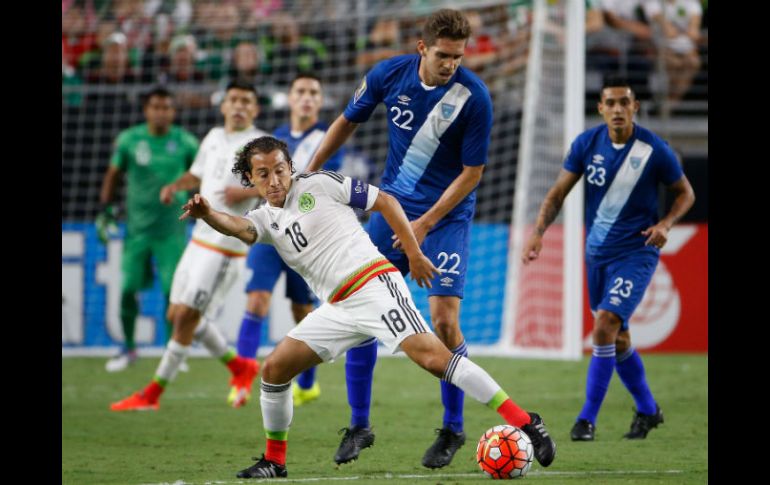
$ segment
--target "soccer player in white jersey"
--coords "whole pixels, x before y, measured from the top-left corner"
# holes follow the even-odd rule
[[[360,123],[366,122],[380,102],[385,105],[388,115],[389,148],[381,185],[382,190],[396,197],[406,213],[423,251],[441,271],[428,291],[431,321],[436,334],[453,353],[468,357],[467,345],[460,327],[459,315],[470,251],[471,226],[475,209],[476,189],[486,164],[492,123],[492,104],[488,89],[478,76],[460,65],[471,30],[468,19],[458,10],[442,9],[427,17],[415,54],[397,56],[379,63],[368,72],[343,112],[332,125],[307,170],[316,170],[349,137]],[[377,350],[370,345],[351,348],[346,357],[346,376],[352,420],[333,459],[339,464],[355,460],[362,449],[372,445],[374,437],[369,425],[371,386]],[[465,442],[462,390],[448,382],[441,382],[441,401],[444,407],[443,424],[434,442],[425,452],[421,463],[427,468],[439,468],[449,465],[456,452]],[[371,216],[367,230],[378,249],[405,275],[409,270],[405,255],[399,251],[399,241],[380,215],[376,213]]]
[[[283,261],[272,246],[265,244],[253,244],[245,262],[252,275],[246,285],[247,301],[238,336],[237,349],[239,356],[255,359],[260,345],[263,321],[268,314],[275,285],[282,272],[286,274],[286,295],[291,301],[291,311],[296,323],[300,322],[313,308],[316,299],[305,281]],[[287,143],[295,170],[302,172],[315,152],[328,128],[327,124],[318,119],[323,102],[322,86],[319,78],[309,73],[301,73],[294,78],[289,86],[288,101],[290,112],[290,122],[279,126],[272,134]],[[315,380],[315,366],[299,375],[292,387],[295,407],[320,397],[320,385]],[[233,386],[227,401],[235,408],[246,403],[251,396]],[[335,171],[340,168],[343,156],[342,148],[324,164],[324,169]]]
[[[400,273],[375,247],[359,223],[351,207],[380,212],[398,237],[408,260],[411,276],[421,286],[429,286],[438,270],[422,252],[404,212],[396,199],[375,187],[336,173],[324,171],[294,176],[286,143],[272,137],[262,137],[250,142],[240,154],[233,171],[240,174],[244,184],[254,184],[268,203],[242,217],[214,210],[205,198],[197,194],[184,205],[181,219],[192,217],[202,219],[217,230],[251,244],[258,242],[272,244],[286,263],[304,278],[318,297],[325,302],[291,330],[263,363],[260,401],[266,438],[266,451],[256,464],[237,473],[238,478],[286,477],[287,436],[293,415],[291,379],[306,368],[334,359],[353,346],[376,337],[392,352],[404,351],[408,357],[437,377],[455,384],[476,399],[498,412],[507,423],[523,428],[532,439],[538,460],[544,457],[550,462],[555,454],[555,445],[538,416],[519,408],[485,371],[462,355],[451,353],[429,328],[414,305],[407,285]]]
[[[521,255],[524,265],[537,259],[542,248],[542,238],[548,226],[555,220],[566,196],[585,173],[586,264],[590,306],[594,313],[593,352],[587,375],[585,403],[571,431],[572,441],[594,441],[596,420],[614,370],[632,395],[638,409],[625,439],[644,439],[650,430],[663,422],[663,415],[648,386],[641,358],[631,344],[628,321],[641,300],[657,266],[661,248],[666,244],[669,230],[693,205],[695,198],[692,188],[675,155],[663,139],[632,121],[639,104],[627,80],[609,77],[602,90],[598,110],[605,122],[580,134],[572,143],[559,176],[543,201],[535,227]],[[662,183],[675,194],[674,202],[666,215],[658,221],[658,186]]]
[[[224,236],[203,222],[198,222],[174,274],[168,316],[174,327],[173,335],[151,382],[141,391],[111,405],[112,411],[155,410],[159,409],[159,398],[169,382],[173,381],[181,364],[188,354],[194,338],[202,343],[210,353],[221,360],[232,373],[230,384],[249,394],[252,382],[258,371],[257,360],[239,357],[234,349],[228,346],[223,335],[209,320],[216,318],[225,296],[243,269],[248,246],[238,240]],[[254,207],[258,193],[254,188],[244,188],[232,171],[237,151],[250,140],[267,133],[254,127],[253,122],[259,113],[257,91],[251,84],[235,81],[228,85],[220,108],[224,118],[224,127],[215,127],[204,137],[192,167],[174,182],[163,187],[160,194],[161,201],[168,204],[176,192],[199,188],[200,193],[217,209],[233,215],[243,215]]]

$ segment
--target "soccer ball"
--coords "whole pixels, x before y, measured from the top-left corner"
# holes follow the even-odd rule
[[[486,431],[481,437],[477,445],[476,456],[479,467],[489,476],[494,479],[511,479],[525,476],[529,469],[533,460],[534,452],[531,440],[521,429],[510,425],[498,425]]]

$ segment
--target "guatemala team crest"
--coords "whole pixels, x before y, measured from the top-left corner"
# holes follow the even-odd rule
[[[633,169],[637,169],[640,166],[642,159],[641,157],[636,157],[632,156],[631,158],[630,156],[630,163]]]
[[[365,92],[367,88],[366,77],[364,76],[360,85],[354,94],[353,103],[355,104]]]
[[[442,103],[441,106],[441,111],[443,119],[447,119],[451,116],[455,109],[455,105],[448,104],[446,103]]]
[[[313,209],[315,204],[315,200],[311,193],[303,193],[299,198],[298,205],[300,212],[306,213]]]

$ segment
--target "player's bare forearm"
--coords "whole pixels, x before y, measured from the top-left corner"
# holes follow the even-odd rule
[[[200,186],[200,179],[188,171],[184,173],[181,177],[171,184],[176,191],[185,191],[195,189]]]
[[[184,212],[179,219],[183,220],[189,217],[203,220],[210,226],[217,231],[225,235],[235,237],[248,244],[253,244],[257,238],[257,233],[256,229],[251,221],[242,217],[238,217],[212,209],[207,200],[199,194],[195,194],[182,208]]]
[[[480,181],[484,170],[484,165],[477,166],[464,166],[461,173],[445,190],[437,202],[424,214],[420,218],[421,223],[425,225],[428,231],[453,209],[469,194],[476,188]]]
[[[122,173],[117,167],[110,165],[103,180],[100,192],[100,204],[109,204],[113,200],[115,188]]]
[[[348,120],[341,114],[332,124],[321,142],[319,147],[306,168],[306,172],[313,172],[319,170],[328,159],[343,145],[356,129],[358,125]]]
[[[542,237],[546,230],[556,218],[560,211],[566,197],[577,182],[580,179],[581,175],[562,169],[556,181],[547,194],[540,208],[534,231],[537,234]]]
[[[668,230],[687,213],[693,205],[695,200],[694,190],[685,175],[680,180],[669,186],[669,189],[675,193],[675,198],[671,208],[668,213],[661,221],[665,225]]]

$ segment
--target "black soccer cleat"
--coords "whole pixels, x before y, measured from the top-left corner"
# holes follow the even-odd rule
[[[362,449],[368,448],[374,444],[375,435],[369,427],[362,427],[354,426],[350,428],[342,428],[339,433],[345,432],[334,458],[335,463],[339,464],[343,464],[357,459]]]
[[[237,478],[283,478],[287,477],[287,471],[285,465],[280,465],[274,462],[265,459],[265,455],[263,454],[260,459],[254,458],[251,459],[258,461],[255,464],[237,473]]]
[[[578,419],[574,425],[571,430],[571,437],[572,441],[593,441],[595,436],[595,426],[591,422],[586,419]]]
[[[531,439],[534,449],[535,457],[542,467],[546,467],[550,465],[554,459],[556,454],[556,445],[546,429],[542,419],[537,413],[528,413],[531,419],[531,423],[522,426],[521,428]]]
[[[443,467],[450,464],[455,454],[465,443],[466,437],[464,432],[456,433],[445,427],[441,429],[436,429],[438,435],[435,441],[426,451],[422,459],[422,465],[428,468],[434,469]]]
[[[631,426],[630,431],[624,435],[624,438],[629,439],[645,439],[650,430],[657,427],[660,424],[664,422],[663,414],[659,406],[656,403],[656,413],[653,415],[648,415],[642,414],[636,410]]]

